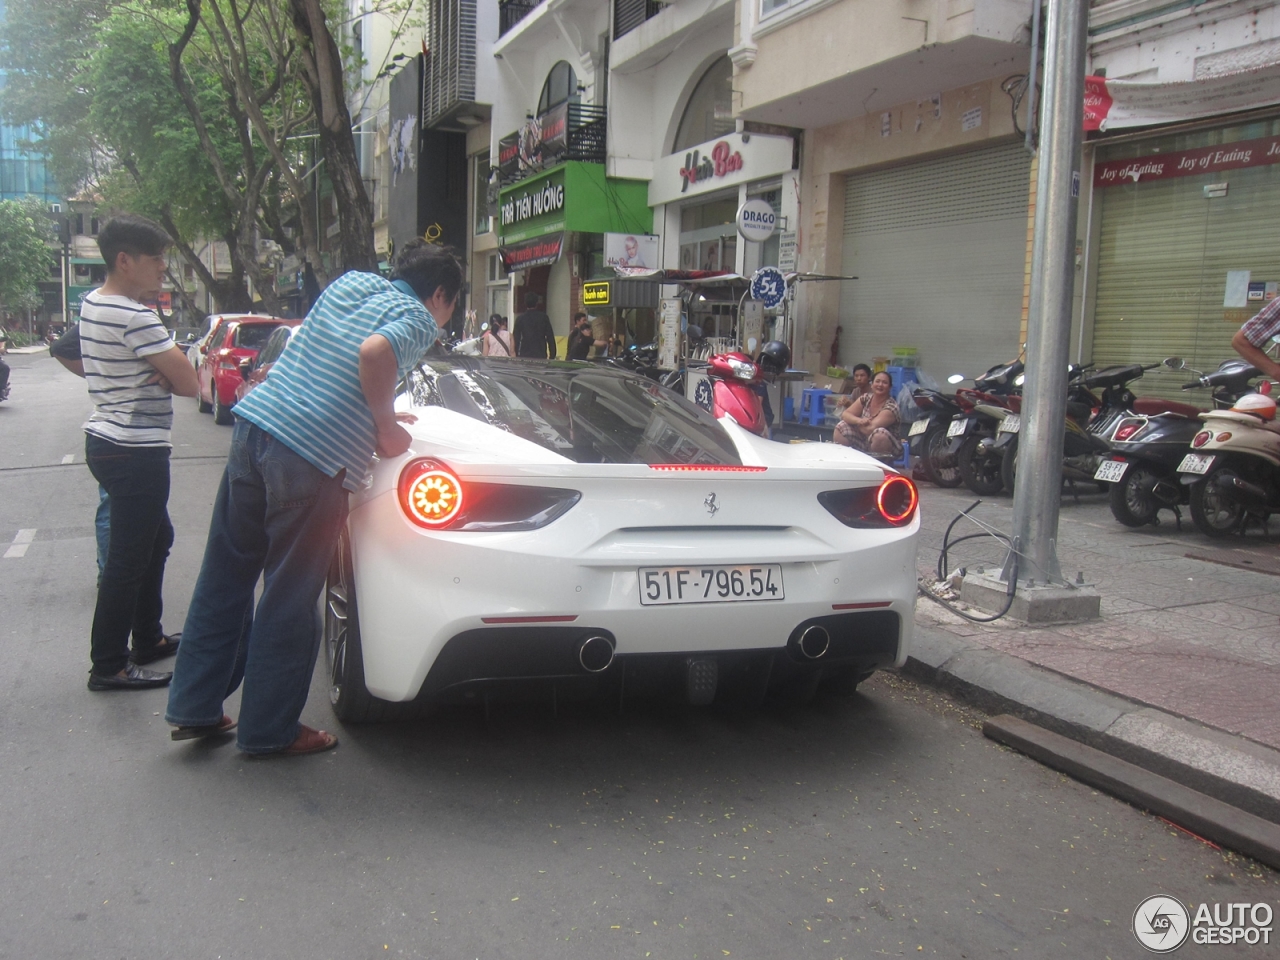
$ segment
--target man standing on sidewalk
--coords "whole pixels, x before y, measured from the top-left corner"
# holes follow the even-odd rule
[[[83,298],[80,332],[83,371],[95,408],[86,424],[86,461],[94,477],[109,496],[110,530],[106,563],[101,575],[91,637],[92,668],[87,687],[92,691],[150,688],[168,684],[172,674],[146,670],[139,666],[176,653],[178,640],[163,635],[161,624],[164,567],[174,535],[167,511],[170,482],[172,395],[195,396],[199,385],[194,371],[153,310],[141,302],[159,297],[170,238],[158,224],[140,216],[126,215],[109,219],[96,238],[108,271],[104,285]]]
[[[1272,301],[1244,325],[1233,337],[1232,346],[1241,356],[1271,378],[1280,379],[1280,364],[1270,358],[1264,351],[1269,342],[1280,334],[1280,296]]]
[[[394,411],[395,384],[421,359],[454,312],[464,276],[461,264],[449,251],[417,240],[403,247],[390,281],[370,273],[350,272],[336,279],[322,294],[265,381],[238,404],[229,458],[216,498],[203,564],[189,608],[166,715],[176,741],[229,731],[237,724],[223,713],[223,701],[243,683],[237,746],[249,754],[301,755],[326,750],[338,744],[334,735],[300,724],[320,643],[315,610],[336,542],[347,515],[348,491],[358,490],[368,474],[371,456],[397,457],[409,448],[411,437],[401,424],[414,419]],[[254,611],[254,593],[260,575],[264,576],[264,591]]]
[[[557,352],[555,338],[550,318],[541,307],[541,299],[537,293],[531,292],[525,296],[526,310],[517,316],[512,329],[516,355],[520,357],[555,360]]]

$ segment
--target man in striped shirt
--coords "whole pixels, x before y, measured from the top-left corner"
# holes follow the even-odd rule
[[[160,225],[140,216],[124,215],[107,221],[97,238],[108,271],[104,285],[84,296],[80,323],[81,363],[94,409],[86,424],[86,461],[94,477],[109,495],[110,531],[106,564],[101,574],[91,636],[92,667],[88,683],[90,691],[151,688],[168,684],[172,674],[143,669],[141,665],[176,653],[178,640],[164,636],[161,624],[164,567],[174,534],[167,512],[170,478],[172,395],[195,396],[199,385],[194,371],[153,310],[141,303],[159,296],[169,238]]]
[[[358,490],[368,474],[371,456],[397,457],[408,449],[411,437],[401,424],[414,418],[396,414],[393,404],[396,384],[421,359],[455,309],[462,282],[462,265],[449,251],[416,240],[400,252],[391,281],[370,273],[350,272],[336,279],[322,294],[264,382],[238,404],[229,461],[217,495],[204,559],[185,624],[166,716],[176,741],[229,731],[238,724],[223,712],[223,702],[243,683],[237,745],[248,754],[298,755],[330,749],[338,738],[300,723],[319,646],[315,609],[347,511],[348,491]],[[265,585],[255,611],[254,594],[260,574]]]

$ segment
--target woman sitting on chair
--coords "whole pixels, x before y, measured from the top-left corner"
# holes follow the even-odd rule
[[[858,397],[843,410],[840,422],[835,426],[833,441],[878,456],[891,456],[896,453],[899,444],[898,427],[901,418],[899,408],[891,395],[892,377],[883,370],[872,377],[871,391]]]

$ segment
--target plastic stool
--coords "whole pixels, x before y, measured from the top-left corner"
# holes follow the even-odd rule
[[[801,407],[798,421],[814,426],[819,426],[824,423],[825,415],[825,406],[824,397],[830,395],[832,391],[826,388],[807,388],[802,391]]]

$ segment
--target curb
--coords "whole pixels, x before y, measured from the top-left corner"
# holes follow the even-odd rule
[[[992,714],[1009,714],[1135,766],[1273,824],[1280,823],[1280,752],[1241,737],[1226,733],[1104,691],[1001,652],[969,643],[946,633],[917,625],[910,654],[902,670]]]
[[[1280,826],[1231,806],[1143,768],[1011,716],[998,716],[984,722],[983,733],[989,738],[1013,748],[1042,763],[1157,815],[1168,819],[1208,840],[1227,846],[1275,869],[1280,869]]]

